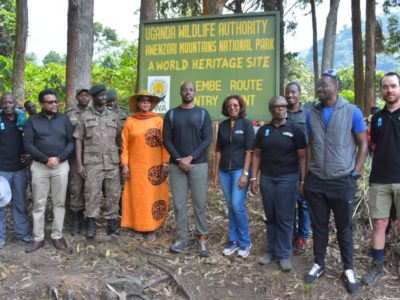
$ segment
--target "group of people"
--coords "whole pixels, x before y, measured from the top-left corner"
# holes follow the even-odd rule
[[[64,222],[67,187],[72,218],[71,234],[79,236],[84,217],[86,221],[86,239],[93,239],[96,235],[96,219],[103,215],[107,220],[107,234],[119,234],[120,227],[133,229],[135,241],[155,241],[157,229],[163,224],[168,212],[170,187],[175,215],[177,239],[170,247],[171,252],[180,253],[190,246],[187,204],[190,195],[193,204],[196,240],[199,256],[208,257],[207,197],[208,175],[207,150],[211,143],[212,135],[211,117],[206,110],[195,105],[195,86],[190,82],[184,82],[180,87],[181,105],[169,110],[163,118],[152,111],[161,100],[144,89],[129,99],[129,106],[133,114],[123,119],[116,101],[116,93],[108,91],[104,85],[95,85],[88,89],[78,89],[76,93],[77,104],[62,114],[57,109],[58,101],[54,91],[47,89],[39,93],[40,112],[26,120],[24,113],[16,109],[16,99],[10,92],[1,96],[0,135],[0,175],[7,179],[12,191],[14,230],[16,238],[29,244],[26,253],[35,251],[44,246],[44,216],[47,198],[51,194],[53,205],[52,243],[58,250],[63,248],[62,234]],[[333,69],[321,74],[317,89],[318,99],[309,105],[301,104],[301,87],[294,81],[285,87],[285,97],[275,96],[267,103],[272,120],[255,131],[250,120],[246,119],[246,103],[240,95],[230,95],[223,101],[221,113],[228,118],[218,125],[213,182],[216,188],[222,189],[228,208],[228,241],[222,252],[226,257],[235,253],[244,258],[250,254],[252,244],[245,204],[248,190],[257,195],[260,191],[266,219],[266,248],[258,263],[264,265],[276,261],[284,272],[292,269],[290,258],[294,246],[294,254],[304,254],[312,223],[314,263],[304,279],[304,283],[312,283],[325,273],[325,255],[328,244],[330,211],[333,212],[343,267],[342,278],[348,293],[356,293],[360,288],[353,267],[353,245],[352,216],[358,179],[368,154],[367,130],[360,109],[346,101],[339,93],[340,80]],[[385,235],[392,203],[396,205],[398,217],[400,212],[400,176],[396,171],[400,166],[399,152],[400,120],[400,76],[390,71],[380,81],[381,93],[386,105],[371,119],[370,148],[374,151],[370,178],[369,207],[373,225],[371,247],[372,261],[369,271],[362,278],[362,283],[370,285],[376,283],[383,274]],[[30,222],[25,204],[26,168],[30,164],[33,201],[33,238],[30,234]],[[6,222],[5,207],[0,200],[0,248],[4,246],[6,237]],[[120,174],[124,180],[122,199],[122,218],[119,226],[119,201],[121,194]]]

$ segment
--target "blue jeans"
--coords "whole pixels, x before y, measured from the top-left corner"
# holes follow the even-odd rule
[[[239,180],[243,172],[243,169],[236,169],[238,170],[227,171],[219,170],[220,183],[228,206],[229,230],[229,241],[238,242],[240,247],[247,247],[251,242],[249,235],[248,217],[247,216],[245,206],[246,195],[249,187],[249,180],[246,188],[240,189],[238,185]]]
[[[12,210],[13,222],[14,234],[16,238],[21,238],[29,234],[30,234],[30,221],[28,215],[26,203],[27,172],[28,170],[25,169],[13,172],[0,171],[0,175],[7,179],[10,185],[12,194]],[[0,241],[5,241],[7,235],[6,232],[7,217],[6,212],[7,212],[6,207],[0,207]]]
[[[303,195],[299,193],[298,192],[296,196],[297,208],[297,217],[298,219],[296,223],[296,210],[295,213],[294,226],[293,235],[298,238],[301,237],[307,239],[309,238],[310,226],[310,220],[308,208],[308,205]]]
[[[276,176],[269,176],[261,173],[260,180],[260,189],[266,218],[267,236],[267,252],[280,259],[286,259],[290,257],[291,251],[291,237],[293,230],[294,217],[296,201],[295,197],[298,191],[299,175],[298,173]]]

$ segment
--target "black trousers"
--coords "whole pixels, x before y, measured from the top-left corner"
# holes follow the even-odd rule
[[[309,205],[311,221],[312,221],[313,237],[314,244],[313,248],[314,252],[314,262],[321,266],[324,266],[324,261],[329,239],[329,227],[330,211],[333,211],[337,233],[337,238],[339,245],[344,269],[353,269],[353,244],[352,217],[356,188],[356,181],[350,176],[339,179],[331,180],[322,180],[310,172],[305,179],[304,187],[305,197]]]

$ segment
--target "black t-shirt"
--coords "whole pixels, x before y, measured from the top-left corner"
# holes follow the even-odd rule
[[[219,125],[217,139],[217,151],[221,152],[220,168],[225,171],[243,168],[245,160],[246,151],[253,150],[254,148],[254,130],[251,121],[243,118],[239,118],[235,120],[233,127],[230,124],[230,119],[225,120]]]
[[[304,133],[301,128],[296,125],[291,121],[287,121],[284,125],[277,127],[271,124],[263,125],[258,131],[256,136],[255,145],[255,149],[261,149],[261,153],[260,168],[261,172],[269,176],[285,175],[297,172],[299,169],[299,163],[297,150],[306,148],[306,138]]]
[[[13,172],[21,170],[26,167],[21,161],[21,156],[23,153],[23,131],[16,126],[18,120],[9,121],[3,113],[1,117],[0,130],[0,171]]]
[[[396,183],[400,183],[400,108],[391,113],[385,108],[384,108],[373,116],[371,122],[371,142],[376,145],[373,156],[372,167],[369,179],[370,183],[380,183],[385,184]]]

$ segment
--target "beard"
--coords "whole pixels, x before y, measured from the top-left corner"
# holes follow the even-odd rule
[[[190,103],[194,101],[194,98],[182,98],[183,102],[188,103]]]
[[[45,115],[52,116],[57,113],[50,110],[42,109],[42,111]]]

